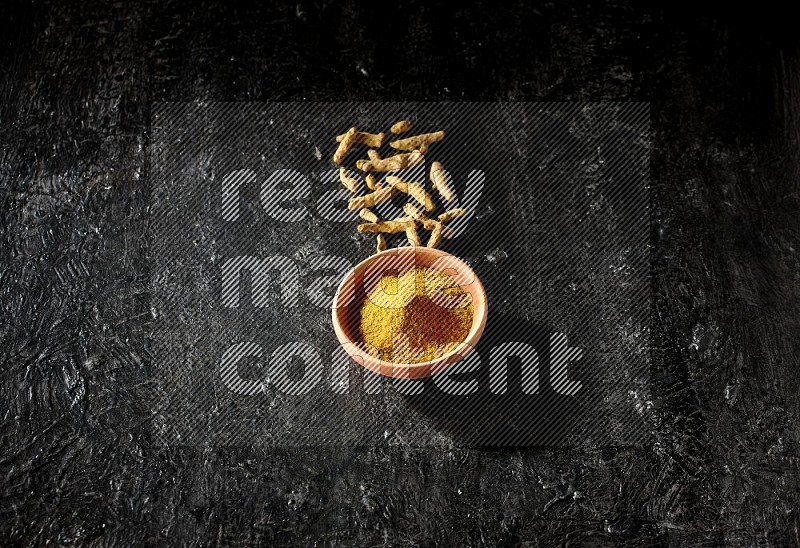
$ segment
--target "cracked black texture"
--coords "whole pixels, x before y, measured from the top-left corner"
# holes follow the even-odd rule
[[[414,1],[373,7],[352,2],[235,4],[165,2],[6,3],[0,23],[0,265],[1,447],[0,534],[9,544],[172,544],[325,543],[370,545],[623,543],[634,545],[731,544],[798,544],[798,312],[798,148],[800,133],[800,41],[789,17],[745,7],[717,13],[698,7],[643,8],[632,1],[583,8],[567,2],[491,4],[476,2],[449,8]],[[148,331],[147,160],[149,104],[157,100],[279,100],[649,100],[654,139],[651,167],[653,198],[654,322],[649,442],[641,446],[591,450],[414,450],[397,444],[365,451],[163,450],[150,435]]]

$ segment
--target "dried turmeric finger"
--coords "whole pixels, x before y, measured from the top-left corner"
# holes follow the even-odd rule
[[[343,167],[339,168],[340,181],[346,188],[352,192],[357,192],[360,186],[359,180],[349,175],[348,171]]]
[[[360,217],[368,222],[374,223],[379,221],[379,219],[376,214],[369,209],[363,207],[359,213]]]
[[[393,185],[398,190],[411,196],[423,206],[426,211],[433,211],[436,207],[430,195],[420,184],[412,182],[411,183],[401,182]]]
[[[385,179],[391,186],[413,197],[428,211],[432,211],[435,209],[435,205],[430,195],[419,183],[413,182],[406,182],[394,176],[389,176]]]
[[[467,210],[463,208],[457,208],[446,212],[439,215],[438,220],[443,223],[448,222],[454,219],[462,216],[466,214]]]
[[[430,172],[430,178],[434,188],[441,194],[446,201],[450,202],[455,199],[455,195],[449,182],[443,166],[440,162],[433,162]]]
[[[442,239],[444,226],[441,222],[438,222],[431,231],[431,234],[426,247],[433,248],[437,248],[440,243]]]
[[[370,160],[380,160],[381,158],[378,152],[374,149],[370,149],[366,152]]]
[[[376,251],[379,252],[384,251],[388,248],[386,238],[383,233],[378,233],[376,237]]]
[[[406,236],[409,242],[414,246],[421,246],[422,242],[416,229],[415,223],[411,222],[409,226],[405,229]]]
[[[427,230],[433,230],[434,226],[439,222],[430,219],[414,205],[410,203],[406,203],[403,207],[404,212],[410,217],[421,223],[423,227]]]
[[[409,225],[414,225],[413,221],[377,221],[379,222],[361,224],[356,227],[359,232],[384,233],[394,233],[405,232]]]
[[[350,150],[352,145],[356,143],[356,136],[358,132],[356,127],[351,127],[345,134],[341,135],[341,139],[333,157],[333,161],[337,164],[340,165]]]
[[[432,232],[438,231],[439,237],[443,236],[448,237],[452,237],[453,233],[452,229],[444,226],[442,222],[435,220],[429,218],[412,204],[406,203],[403,208],[407,215],[414,219],[422,224],[423,228]]]
[[[400,154],[379,160],[357,160],[356,167],[360,170],[366,172],[384,172],[393,171],[410,168],[422,161],[425,155],[417,151],[414,151],[406,154]]]
[[[412,129],[412,123],[407,120],[402,120],[397,122],[391,126],[390,130],[392,134],[397,134],[406,132]]]
[[[425,152],[430,144],[445,138],[445,131],[439,131],[437,132],[423,134],[390,142],[389,145],[393,148],[405,151],[418,150]]]
[[[387,187],[381,188],[371,193],[359,197],[351,198],[348,203],[348,209],[353,210],[365,208],[369,208],[387,201],[393,197],[396,193],[396,189],[391,186]]]
[[[374,134],[363,132],[356,130],[354,138],[356,143],[362,144],[367,146],[376,148],[382,146],[384,137],[384,133]],[[339,142],[343,141],[347,133],[336,136],[336,141]]]
[[[371,173],[368,173],[365,177],[366,186],[371,190],[376,190],[382,186],[377,180],[375,176]]]

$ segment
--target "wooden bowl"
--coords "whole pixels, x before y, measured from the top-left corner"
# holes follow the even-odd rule
[[[333,303],[332,317],[334,330],[338,339],[349,356],[360,365],[378,374],[398,378],[421,379],[440,372],[467,356],[474,348],[484,331],[488,314],[487,298],[483,285],[469,266],[456,257],[441,250],[423,247],[401,247],[387,250],[376,254],[358,264],[345,276],[337,290]],[[474,311],[472,325],[468,335],[464,341],[452,351],[433,360],[417,363],[403,364],[384,361],[369,354],[360,338],[360,311],[364,300],[372,291],[384,273],[400,275],[417,266],[431,268],[448,273],[471,296]]]

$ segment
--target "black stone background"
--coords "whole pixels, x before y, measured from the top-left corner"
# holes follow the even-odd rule
[[[5,545],[125,545],[335,544],[356,545],[543,545],[789,545],[798,545],[798,417],[798,142],[800,134],[800,33],[791,17],[758,4],[713,11],[697,4],[647,8],[631,1],[599,4],[475,2],[440,8],[428,2],[369,3],[167,3],[4,2],[0,10],[0,354],[2,361],[0,443],[0,537]],[[650,428],[644,445],[573,450],[413,449],[399,445],[354,451],[164,449],[153,443],[150,426],[148,356],[147,160],[149,105],[155,100],[642,100],[651,102],[655,324],[652,352]]]
[[[165,445],[369,446],[384,445],[467,447],[593,446],[637,443],[645,428],[649,363],[650,283],[648,162],[651,145],[647,103],[505,102],[356,103],[159,103],[151,106],[148,237],[150,280],[149,352],[154,430]],[[332,283],[329,291],[317,291],[325,304],[321,307],[307,299],[308,285],[320,274],[310,262],[317,256],[335,256],[354,266],[374,253],[375,235],[356,232],[357,212],[350,212],[338,223],[321,214],[320,199],[339,209],[352,194],[341,186],[331,158],[335,134],[353,123],[363,129],[384,128],[410,114],[419,132],[447,127],[447,138],[426,154],[427,165],[436,160],[449,167],[459,204],[473,211],[450,226],[460,233],[440,246],[470,264],[485,286],[490,309],[485,332],[477,346],[479,372],[465,375],[479,383],[474,395],[449,396],[430,379],[400,383],[366,372],[345,355],[345,379],[332,374],[342,366],[330,356],[333,350],[343,353],[332,328],[330,302],[346,270],[325,273]],[[253,274],[245,277],[237,308],[222,306],[222,266],[228,258],[243,255],[258,257],[282,256],[297,270],[298,297],[294,307],[281,302],[280,293],[291,282],[274,280],[267,307],[253,306]],[[308,216],[294,223],[269,217],[260,202],[260,184],[277,168],[291,168],[308,179],[310,198],[294,202]],[[268,357],[278,345],[298,341],[319,352],[321,378],[307,395],[289,394],[275,378],[278,365]],[[223,385],[220,358],[233,342],[258,343],[265,357],[241,361],[237,369],[247,380],[271,379],[260,394],[242,396]],[[561,331],[583,355],[569,364],[569,377],[582,383],[578,396],[563,396],[552,390],[550,336]],[[507,391],[494,395],[489,389],[490,352],[509,342],[531,344],[538,356],[509,359]],[[252,168],[256,182],[239,187],[239,218],[234,222],[221,218],[221,183],[231,172]],[[522,391],[522,364],[538,371],[541,388],[529,396]],[[403,195],[374,211],[383,219],[402,215]],[[486,176],[481,190],[467,192],[469,173],[478,168]],[[408,180],[425,180],[425,164],[400,174]],[[301,362],[288,367],[295,379],[312,377]],[[366,153],[360,146],[348,155],[348,167]],[[331,386],[347,379],[347,393],[334,394]],[[486,140],[486,132],[507,137]]]

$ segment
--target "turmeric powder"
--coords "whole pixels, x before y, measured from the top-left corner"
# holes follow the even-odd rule
[[[469,294],[464,291],[450,275],[434,269],[417,267],[400,276],[390,275],[382,277],[361,308],[361,335],[369,353],[382,360],[397,363],[418,363],[433,360],[455,350],[467,337],[472,325],[474,310]],[[441,293],[447,294],[452,305],[445,307],[435,296]]]

